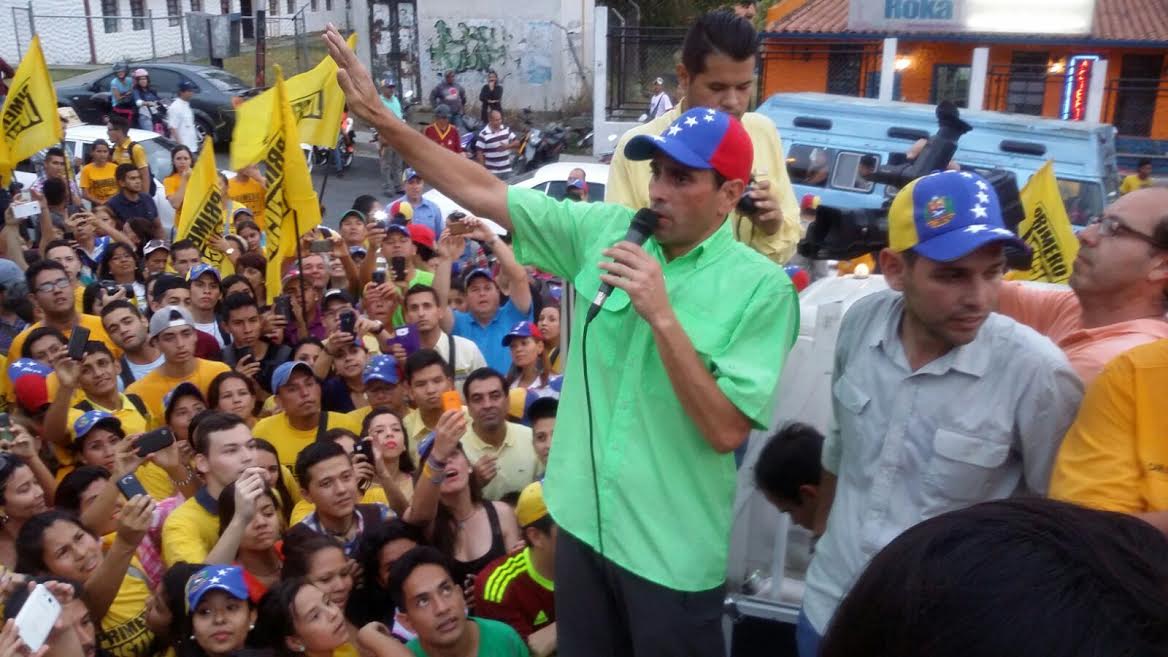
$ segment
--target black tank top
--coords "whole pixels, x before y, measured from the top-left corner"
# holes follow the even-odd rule
[[[506,548],[504,544],[501,528],[494,504],[488,500],[483,502],[491,530],[492,540],[489,550],[482,556],[476,559],[469,561],[454,560],[455,578],[455,583],[462,586],[467,576],[477,575],[482,569],[496,559],[506,554]]]

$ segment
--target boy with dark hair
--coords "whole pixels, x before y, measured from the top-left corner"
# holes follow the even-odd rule
[[[470,373],[488,365],[476,343],[467,338],[450,334],[443,331],[440,324],[444,312],[440,305],[438,292],[431,286],[418,284],[410,287],[406,293],[403,301],[405,321],[416,326],[418,330],[420,345],[426,349],[433,349],[445,360],[450,363],[453,370],[455,386],[460,387]]]
[[[124,388],[161,366],[164,361],[161,351],[151,344],[148,337],[149,323],[136,304],[123,300],[116,300],[105,305],[102,310],[101,319],[103,325],[113,342],[124,352],[120,360],[120,379]]]
[[[422,657],[451,654],[466,655],[527,655],[527,649],[519,635],[506,624],[488,619],[468,617],[462,590],[453,580],[448,558],[432,547],[415,547],[405,554],[391,567],[389,579],[392,595],[398,610],[397,619],[403,626],[418,635],[405,645],[415,656]]]
[[[119,226],[124,224],[135,218],[144,218],[152,223],[155,235],[160,237],[163,233],[157,205],[149,193],[151,179],[143,177],[138,169],[133,164],[118,164],[115,174],[115,178],[119,186],[119,192],[108,200],[106,204],[119,220]]]
[[[476,577],[474,610],[479,616],[505,622],[518,632],[527,642],[533,657],[544,657],[556,651],[554,584],[555,543],[558,530],[544,503],[541,482],[535,482],[527,486],[520,494],[516,508],[516,516],[523,533],[526,547],[496,560],[484,568]]]
[[[190,381],[205,396],[212,379],[219,374],[230,369],[222,363],[197,357],[197,331],[192,317],[186,308],[178,306],[163,306],[151,318],[148,332],[151,343],[161,351],[164,357],[163,364],[127,388],[126,392],[138,395],[146,404],[156,422],[163,417],[163,397],[181,383]]]
[[[236,293],[227,296],[222,305],[226,326],[231,338],[230,344],[223,349],[223,360],[243,374],[253,377],[263,390],[271,394],[272,374],[279,365],[292,359],[292,348],[286,344],[274,345],[263,333],[263,318],[256,300],[246,293]]]
[[[559,403],[558,399],[551,397],[542,397],[532,403],[527,412],[528,425],[531,427],[533,436],[533,446],[541,464],[546,468],[551,446],[552,436],[555,425],[555,421]]]
[[[296,456],[295,473],[303,497],[315,506],[315,510],[291,528],[285,538],[293,542],[299,537],[316,533],[332,536],[343,543],[346,556],[355,557],[361,537],[366,529],[384,521],[389,515],[389,508],[381,504],[358,504],[361,494],[358,488],[358,478],[349,453],[336,441],[320,440],[306,447]]]
[[[814,532],[815,516],[819,499],[819,486],[822,469],[820,464],[824,436],[812,426],[800,423],[790,423],[778,431],[761,450],[754,469],[755,484],[767,500],[780,511],[789,515],[796,524]]]
[[[455,390],[453,374],[448,364],[434,349],[421,349],[408,356],[405,365],[405,380],[416,408],[403,418],[402,424],[408,438],[411,456],[415,463],[419,462],[418,457],[418,444],[436,428],[438,421],[444,412],[442,398],[443,393]],[[467,415],[468,425],[471,418]]]
[[[172,267],[179,276],[185,279],[191,270],[200,262],[201,256],[198,248],[191,239],[184,239],[176,241],[172,244],[170,254]]]

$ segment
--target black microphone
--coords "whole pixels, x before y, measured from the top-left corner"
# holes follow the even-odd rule
[[[658,213],[648,208],[643,208],[637,211],[623,240],[631,242],[638,245],[642,245],[654,231],[660,217]],[[593,320],[614,288],[611,284],[602,283],[586,316],[585,322],[586,324]]]

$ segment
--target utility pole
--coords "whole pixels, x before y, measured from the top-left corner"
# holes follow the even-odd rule
[[[260,9],[255,11],[254,18],[255,54],[255,86],[261,88],[265,86],[266,50],[266,10]]]

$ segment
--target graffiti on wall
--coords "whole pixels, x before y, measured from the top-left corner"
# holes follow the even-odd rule
[[[504,28],[491,25],[470,25],[465,22],[460,22],[452,28],[443,18],[434,22],[434,35],[430,41],[428,51],[432,68],[438,71],[453,70],[458,73],[471,72],[484,73],[493,68],[500,68],[508,58],[508,50],[512,37]]]

